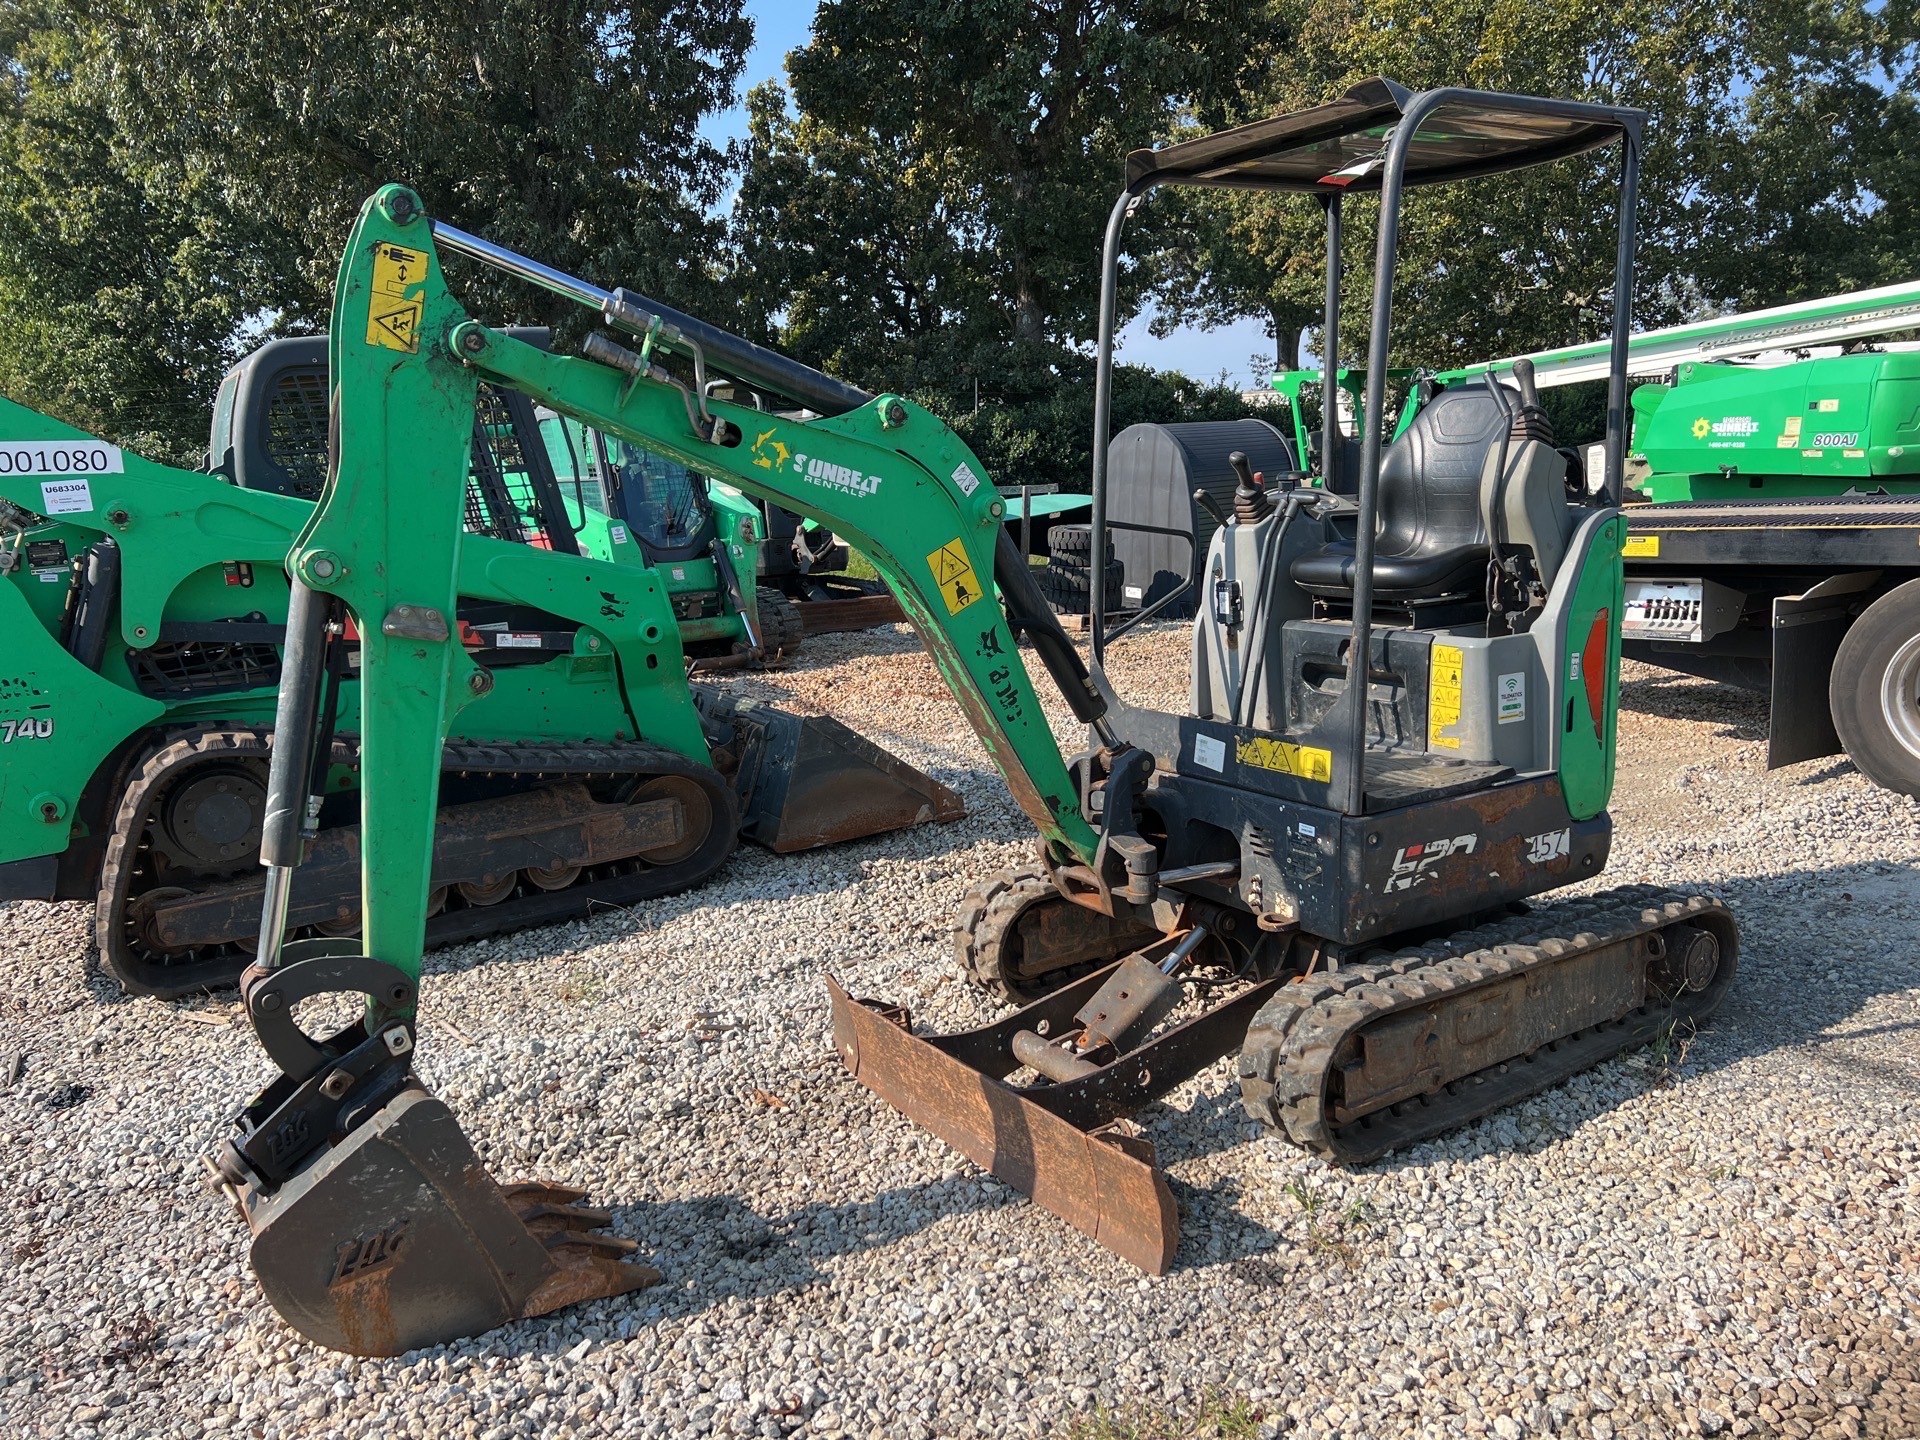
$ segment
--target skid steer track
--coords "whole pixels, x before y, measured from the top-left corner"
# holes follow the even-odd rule
[[[716,772],[663,747],[629,743],[610,745],[481,746],[449,743],[443,754],[442,777],[500,784],[504,797],[441,807],[433,881],[440,910],[429,918],[426,939],[429,946],[460,943],[682,891],[710,878],[736,847],[737,805],[731,786]],[[234,816],[231,829],[187,842],[205,853],[223,836],[245,833],[239,812],[255,794],[262,796],[270,742],[261,731],[207,728],[178,734],[139,765],[124,793],[105,853],[95,917],[96,940],[104,967],[131,993],[170,997],[232,983],[251,959],[260,910],[258,835],[227,841],[212,874],[179,874],[168,868],[168,852],[183,842],[165,807],[183,786],[226,779],[233,789],[212,802]],[[295,913],[308,915],[303,933],[341,935],[357,928],[360,900],[356,826],[324,828],[314,846],[340,851],[336,867],[303,866],[295,890]],[[334,762],[353,765],[354,747],[336,741]],[[610,788],[624,798],[603,801]]]

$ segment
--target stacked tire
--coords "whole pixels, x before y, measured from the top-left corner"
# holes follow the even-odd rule
[[[1094,580],[1091,527],[1084,525],[1056,525],[1048,533],[1049,559],[1037,578],[1041,591],[1056,613],[1075,615],[1090,613]],[[1108,613],[1118,612],[1123,602],[1123,566],[1114,556],[1110,540],[1104,554],[1104,610]]]

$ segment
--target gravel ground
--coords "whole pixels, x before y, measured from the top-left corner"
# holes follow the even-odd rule
[[[960,825],[783,859],[748,847],[699,894],[430,956],[420,1064],[503,1179],[537,1174],[586,1184],[668,1278],[660,1288],[391,1361],[350,1360],[297,1342],[258,1296],[237,1221],[202,1185],[195,1160],[268,1070],[225,995],[179,1005],[122,999],[90,972],[82,906],[0,905],[0,943],[18,983],[1,1037],[0,1431],[47,1436],[971,1435],[1188,1433],[1199,1415],[1233,1435],[1920,1436],[1920,941],[1920,809],[1830,760],[1765,774],[1762,708],[1732,691],[1639,669],[1629,673],[1614,860],[1605,880],[1707,887],[1732,902],[1746,933],[1741,975],[1717,1024],[1669,1055],[1631,1055],[1483,1122],[1363,1169],[1341,1173],[1249,1128],[1225,1060],[1145,1114],[1184,1211],[1182,1248],[1169,1277],[1146,1279],[888,1111],[840,1070],[828,1050],[822,969],[945,1027],[988,1014],[950,975],[948,922],[969,882],[1028,853],[1030,836],[907,631],[817,640],[792,670],[731,681],[741,690],[825,708],[963,790],[973,814]],[[1123,646],[1114,667],[1135,699],[1185,691],[1183,637],[1164,630]]]

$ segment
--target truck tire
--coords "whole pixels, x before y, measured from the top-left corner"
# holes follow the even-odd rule
[[[1830,679],[1830,708],[1835,729],[1850,758],[1871,781],[1887,789],[1920,798],[1920,579],[1900,585],[1878,599],[1849,627],[1837,652]]]
[[[1065,524],[1052,527],[1048,532],[1047,538],[1050,555],[1055,563],[1087,567],[1090,563],[1092,545],[1091,527],[1087,525]],[[1115,557],[1113,543],[1110,537],[1106,549],[1109,562]]]

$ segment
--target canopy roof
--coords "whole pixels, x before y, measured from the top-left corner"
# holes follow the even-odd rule
[[[1417,95],[1392,81],[1375,77],[1354,86],[1338,99],[1309,109],[1210,134],[1159,149],[1132,151],[1126,162],[1127,190],[1135,194],[1161,184],[1215,186],[1331,194],[1380,190],[1387,140]],[[1422,119],[1408,151],[1404,177],[1407,185],[1438,183],[1526,168],[1596,149],[1640,128],[1645,112],[1573,101],[1458,90]]]

